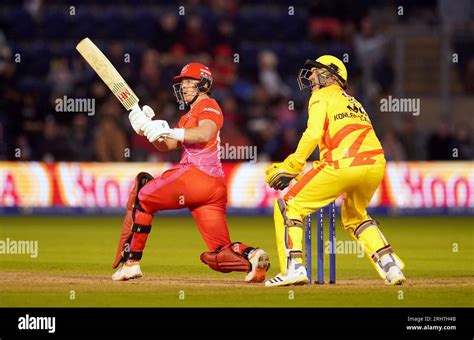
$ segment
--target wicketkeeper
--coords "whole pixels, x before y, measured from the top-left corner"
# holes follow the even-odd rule
[[[160,151],[167,151],[182,147],[182,159],[178,166],[165,172],[155,179],[148,173],[138,173],[127,204],[127,210],[113,268],[121,266],[112,276],[112,280],[126,280],[141,277],[140,261],[151,227],[154,214],[164,210],[188,208],[193,217],[209,251],[201,254],[200,259],[212,269],[224,273],[236,271],[246,272],[245,282],[263,282],[270,264],[268,255],[261,249],[248,246],[238,242],[231,243],[226,218],[227,191],[220,159],[220,145],[219,132],[223,124],[223,115],[221,109],[215,100],[209,97],[213,79],[209,68],[199,63],[191,63],[183,67],[180,74],[173,78],[178,82],[173,85],[174,93],[179,103],[184,103],[189,106],[189,111],[180,118],[177,128],[171,129],[165,120],[150,120],[154,115],[153,110],[148,106],[130,111],[129,118],[132,126],[136,133],[144,136]]]
[[[293,178],[299,180],[279,202],[275,200],[274,211],[274,220],[281,273],[266,282],[266,286],[277,286],[293,284],[303,284],[308,282],[306,270],[302,263],[303,223],[305,217],[327,205],[344,194],[341,217],[343,226],[362,246],[380,276],[387,284],[396,285],[403,283],[406,279],[401,271],[404,265],[380,231],[378,223],[368,215],[366,208],[384,176],[386,162],[383,149],[373,129],[369,117],[359,102],[352,96],[345,92],[347,81],[347,71],[345,66],[337,57],[325,55],[315,60],[307,60],[298,77],[298,83],[301,90],[308,88],[312,91],[308,107],[309,118],[307,127],[300,140],[295,152],[287,157],[282,163],[274,163],[266,169],[266,182],[274,189],[281,190],[287,187]],[[320,160],[313,163],[313,168],[301,176],[307,159],[319,145]]]

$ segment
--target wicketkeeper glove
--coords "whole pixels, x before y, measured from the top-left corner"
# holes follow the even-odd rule
[[[268,167],[265,172],[266,176],[265,180],[268,185],[272,188],[276,190],[282,190],[286,188],[290,184],[291,180],[298,176],[304,169],[305,163],[301,163],[296,160],[293,155],[289,155],[283,162],[279,163],[274,163]]]
[[[137,104],[129,114],[129,119],[133,129],[138,135],[143,136],[144,134],[144,127],[155,115],[155,114],[152,108],[146,105],[141,109]]]

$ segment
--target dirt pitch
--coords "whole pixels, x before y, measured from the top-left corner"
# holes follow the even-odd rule
[[[120,307],[124,306],[143,307],[440,307],[472,307],[474,292],[474,257],[472,220],[468,218],[437,217],[380,217],[384,233],[406,264],[404,272],[408,280],[404,286],[385,286],[366,258],[352,253],[342,253],[337,255],[337,284],[267,288],[262,284],[245,284],[243,273],[222,274],[213,271],[199,261],[199,254],[206,249],[190,217],[159,217],[149,238],[142,263],[144,278],[127,282],[113,282],[110,277],[114,271],[110,268],[116,249],[121,217],[2,217],[0,219],[0,239],[38,240],[38,258],[27,255],[1,255],[0,290],[0,306],[13,307]],[[272,262],[268,277],[278,274],[278,265],[272,220],[269,216],[256,217],[228,217],[232,238],[267,250]],[[337,235],[338,241],[351,241],[350,236],[339,228]]]

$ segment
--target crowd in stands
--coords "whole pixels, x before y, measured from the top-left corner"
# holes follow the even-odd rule
[[[296,1],[293,10],[281,1],[263,2],[229,0],[189,1],[181,8],[170,1],[160,1],[160,5],[143,0],[134,2],[85,1],[74,8],[54,2],[28,1],[21,5],[7,0],[0,8],[0,149],[0,160],[85,161],[180,161],[180,152],[161,153],[131,129],[125,110],[75,50],[76,43],[85,36],[91,37],[105,53],[140,98],[140,103],[151,106],[160,118],[174,126],[186,109],[179,106],[173,95],[172,79],[187,62],[196,61],[208,65],[214,76],[212,93],[223,109],[225,122],[220,135],[222,144],[257,147],[259,160],[281,160],[294,150],[306,125],[308,93],[299,92],[296,77],[305,60],[324,54],[348,55],[349,86],[347,91],[361,100],[370,116],[375,96],[393,91],[395,71],[385,47],[390,43],[383,29],[369,14],[369,1],[345,1],[344,10],[328,1],[310,2]],[[396,129],[378,131],[376,119],[374,124],[389,160],[437,160],[472,159],[474,152],[469,121],[454,126],[441,119],[435,131],[425,131],[417,120],[407,115]],[[94,112],[65,112],[57,109],[57,101],[66,98],[94,98]],[[466,93],[474,94],[474,53],[463,64],[466,76],[463,81]],[[433,1],[420,1],[430,6]],[[383,1],[375,1],[376,5],[383,5]]]

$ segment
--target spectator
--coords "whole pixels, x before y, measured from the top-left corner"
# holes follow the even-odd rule
[[[68,66],[68,62],[67,59],[61,58],[53,61],[47,80],[51,87],[51,97],[50,97],[53,102],[56,98],[70,95],[73,93],[74,85],[74,77]]]
[[[117,69],[123,78],[127,80],[128,83],[133,83],[136,79],[136,71],[134,68],[135,65],[132,61],[134,60],[134,56],[129,54],[128,51],[125,51],[123,45],[118,41],[112,41],[107,52],[107,57],[111,62]]]
[[[296,9],[297,25],[276,25],[270,29],[278,43],[255,34],[255,25],[245,20],[261,10],[261,6],[248,1],[224,0],[201,1],[191,0],[186,5],[184,16],[170,11],[162,14],[163,6],[151,4],[147,16],[141,16],[142,9],[135,10],[136,5],[123,4],[123,10],[129,11],[130,19],[153,16],[159,23],[157,30],[146,36],[135,34],[134,29],[141,24],[128,26],[129,32],[124,39],[96,41],[141,99],[141,104],[152,105],[160,119],[165,119],[173,127],[179,118],[181,109],[176,103],[172,89],[173,78],[189,61],[201,61],[210,66],[215,77],[213,94],[222,104],[225,120],[221,138],[235,144],[257,145],[258,151],[268,159],[281,160],[291,147],[295,133],[301,133],[306,126],[307,108],[305,104],[289,109],[289,99],[298,103],[308,94],[297,90],[295,79],[297,69],[306,58],[313,58],[323,53],[331,53],[343,58],[342,53],[349,53],[349,82],[347,92],[358,96],[369,113],[376,129],[383,123],[372,106],[377,95],[390,95],[394,78],[393,59],[388,57],[390,35],[379,30],[367,15],[367,3],[347,3],[344,12],[333,2],[327,0],[311,3],[304,14]],[[179,160],[179,153],[157,153],[143,137],[136,136],[130,126],[124,109],[94,72],[75,51],[71,42],[81,35],[79,26],[61,34],[65,39],[44,40],[41,17],[52,7],[40,1],[29,1],[28,12],[34,17],[29,28],[27,22],[7,20],[8,24],[0,32],[0,117],[3,141],[0,145],[0,157],[16,160],[14,150],[20,146],[24,159],[71,160]],[[412,118],[403,121],[399,134],[383,136],[390,159],[473,159],[471,131],[464,124],[451,136],[438,131],[429,137],[427,144]],[[66,96],[78,98],[94,98],[97,116],[90,118],[55,112],[52,100]],[[468,94],[474,94],[474,62],[470,40],[456,38],[456,29],[452,41],[461,41],[454,51],[465,51],[459,65],[464,71],[460,79]],[[383,5],[370,7],[375,17],[388,26],[392,24],[390,15],[379,10],[389,8]],[[419,4],[412,2],[403,17],[407,23],[414,18],[422,26],[424,19],[417,16]],[[85,12],[107,11],[110,6],[105,3],[98,6],[90,6]],[[467,28],[468,22],[453,22],[454,29]],[[130,158],[124,157],[124,149],[129,145],[133,148]],[[99,27],[103,16],[99,14],[93,16]],[[281,4],[274,3],[271,10],[282,10]],[[130,63],[124,62],[124,53],[130,53]],[[15,5],[4,5],[6,14]],[[449,1],[442,1],[442,8],[451,6]],[[265,50],[273,47],[277,51],[286,50],[276,53]],[[38,50],[45,54],[35,59]],[[468,11],[450,10],[468,15]],[[150,36],[154,37],[151,44],[147,46]],[[33,37],[28,34],[37,27]],[[90,122],[96,130],[86,127]],[[291,36],[291,31],[302,31]],[[239,58],[234,61],[235,52]]]
[[[416,120],[412,117],[403,120],[401,131],[398,134],[397,138],[403,148],[403,152],[406,160],[419,160],[424,158],[423,151],[423,144],[421,131],[418,130],[416,126]]]
[[[278,129],[277,124],[271,123],[260,133],[261,141],[258,146],[258,158],[262,161],[268,161],[272,160],[279,161],[283,160],[285,157],[282,152],[279,152],[279,147],[281,146],[281,142],[280,137],[278,133]]]
[[[296,112],[295,109],[290,109],[290,102],[289,98],[283,97],[281,97],[275,109],[276,115],[277,120],[282,127],[288,126],[292,126],[296,125],[298,117]]]
[[[96,133],[95,142],[97,161],[103,162],[126,161],[127,145],[126,134],[121,129],[119,124],[115,118],[105,114],[101,119]]]
[[[237,46],[237,40],[235,34],[235,28],[231,20],[226,18],[219,21],[217,25],[217,31],[214,36],[213,41],[214,46],[225,45],[229,46],[231,49],[235,49]]]
[[[471,58],[468,63],[465,78],[465,87],[466,93],[470,94],[474,94],[474,58]]]
[[[453,159],[466,160],[472,160],[474,155],[473,147],[472,142],[472,136],[470,128],[468,122],[463,122],[457,126],[456,130],[455,143],[455,147],[458,151],[458,156]]]
[[[278,59],[275,53],[271,51],[264,51],[259,53],[258,57],[259,71],[259,79],[260,83],[268,93],[272,99],[277,98],[281,96],[285,96],[285,97],[290,95],[290,90],[288,86],[283,82],[280,76],[277,71]]]
[[[403,149],[402,145],[397,139],[396,134],[392,131],[388,131],[384,136],[381,142],[384,150],[385,157],[387,161],[401,161],[406,160],[406,156]]]
[[[187,50],[190,54],[196,54],[200,52],[207,52],[209,49],[209,37],[207,32],[203,26],[201,16],[193,15],[186,21],[185,26],[186,26],[183,38],[182,40]]]
[[[159,89],[161,82],[160,72],[159,55],[157,51],[153,49],[148,49],[144,52],[140,69],[139,93],[144,94],[146,93],[151,94],[155,93]]]
[[[389,40],[388,36],[380,33],[375,30],[373,23],[369,16],[365,16],[360,23],[360,31],[356,36],[354,40],[355,51],[363,72],[363,78],[362,85],[365,96],[370,100],[380,91],[380,87],[384,86],[385,90],[390,86],[392,79],[390,67],[384,60],[385,46],[388,44]],[[377,73],[378,71],[387,73],[384,76]],[[380,83],[375,82],[375,77],[377,77]]]
[[[160,64],[162,67],[162,84],[170,84],[170,81],[173,81],[173,77],[177,74],[179,74],[181,69],[187,62],[188,58],[185,47],[179,43],[175,43],[168,54],[161,55],[160,60]]]
[[[149,143],[146,137],[140,136],[134,133],[131,137],[131,161],[140,162],[144,162],[150,159],[154,159],[156,161],[168,161],[167,157],[169,153],[159,153],[157,151],[151,143]],[[154,154],[158,153],[157,155]]]
[[[4,123],[1,116],[0,117],[0,160],[6,160],[7,158],[7,141],[6,137],[4,133]]]
[[[66,140],[62,134],[55,120],[52,116],[47,116],[44,123],[43,128],[43,132],[42,134],[35,143],[37,154],[34,158],[47,162],[62,161],[66,161],[70,157],[69,152],[67,145]],[[22,143],[25,147],[27,145],[26,141],[22,139]]]
[[[222,101],[222,109],[225,119],[224,125],[225,123],[233,128],[238,128],[240,124],[242,121],[241,113],[239,113],[237,107],[237,103],[234,97],[229,95],[225,97]]]
[[[290,125],[285,128],[281,130],[281,133],[278,138],[280,142],[280,145],[276,153],[272,154],[272,158],[276,159],[282,156],[284,157],[289,155],[295,151],[297,147],[299,141],[301,137],[301,135],[295,127]]]
[[[22,134],[21,134],[16,138],[16,142],[13,151],[15,152],[14,153],[11,158],[15,160],[28,161],[32,160],[32,149],[30,144],[26,135]]]
[[[215,14],[219,16],[227,16],[232,17],[236,15],[239,9],[238,2],[237,0],[212,0],[210,3]]]
[[[94,161],[94,153],[93,136],[85,114],[79,113],[74,116],[72,123],[72,127],[70,131],[66,137],[70,154],[69,155],[69,160],[73,161],[77,161],[88,162]]]
[[[317,17],[311,19],[309,23],[309,30],[308,28],[309,37],[312,41],[319,42],[329,40],[340,40],[342,36],[343,30],[343,26],[340,20],[336,18],[332,17],[325,17],[323,18]]]
[[[225,146],[227,144],[231,146],[249,146],[252,144],[251,142],[246,135],[242,133],[239,129],[231,126],[225,123],[222,129],[221,146]]]
[[[435,132],[431,134],[428,140],[428,160],[439,160],[437,161],[446,160],[453,160],[453,154],[455,146],[455,140],[452,135],[449,128],[448,123],[444,119],[440,119],[437,127]]]
[[[178,19],[176,15],[172,13],[166,13],[161,17],[158,32],[156,32],[156,38],[154,42],[154,47],[160,52],[169,52],[176,42],[180,40],[182,33],[178,24]]]
[[[270,138],[264,137],[267,133],[267,131],[272,123],[272,117],[269,116],[268,111],[268,107],[270,102],[270,98],[268,92],[261,86],[257,86],[255,89],[253,98],[252,102],[248,106],[246,112],[247,112],[246,119],[246,130],[249,135],[252,139],[253,143],[259,148],[263,145],[264,141]]]
[[[214,50],[214,61],[209,65],[214,75],[213,90],[219,91],[222,90],[230,89],[234,83],[236,78],[236,66],[233,61],[232,52],[231,48],[227,45],[223,44],[224,45],[218,45]]]

